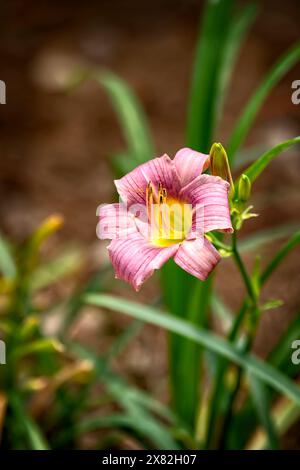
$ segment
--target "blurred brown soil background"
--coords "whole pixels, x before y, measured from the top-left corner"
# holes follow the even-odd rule
[[[109,162],[111,156],[123,150],[125,146],[116,117],[104,92],[96,83],[88,83],[71,93],[64,93],[60,85],[74,65],[86,63],[116,72],[133,88],[146,110],[158,155],[165,152],[172,156],[184,143],[184,128],[190,77],[202,3],[195,0],[109,1],[55,1],[11,0],[1,5],[0,78],[7,83],[7,104],[0,107],[0,222],[2,233],[15,240],[22,240],[49,214],[61,212],[65,219],[65,228],[55,239],[53,251],[74,244],[83,246],[93,269],[99,267],[106,257],[105,243],[96,240],[96,207],[103,202],[110,202],[114,196],[113,177]],[[266,0],[258,2],[260,13],[248,36],[234,71],[224,117],[217,140],[225,142],[234,123],[251,93],[272,65],[287,48],[299,38],[300,4],[297,0]],[[277,159],[255,185],[253,199],[255,210],[261,216],[248,222],[240,236],[284,223],[299,223],[300,199],[300,164],[299,151],[293,150]],[[266,287],[264,298],[282,298],[284,306],[265,313],[257,336],[256,350],[259,355],[265,355],[300,308],[299,286],[300,278],[299,268],[300,252],[298,248],[286,260]],[[151,326],[143,329],[117,362],[116,367],[134,382],[150,390],[159,398],[166,397],[165,335]],[[259,115],[247,142],[249,146],[270,146],[300,133],[300,107],[291,103],[291,82],[300,78],[299,65],[275,88]],[[71,334],[101,350],[129,321],[122,316],[102,314],[89,308],[73,327]],[[220,264],[217,283],[220,294],[233,309],[238,305],[244,290],[230,260],[225,260]],[[151,301],[157,294],[156,282],[152,279],[138,295],[119,282],[114,282],[112,290],[140,301]],[[263,264],[280,243],[261,249]],[[55,294],[62,295],[72,289],[67,284],[58,286]],[[296,447],[300,442],[299,432],[291,437],[288,445]],[[74,282],[84,279],[82,272]]]

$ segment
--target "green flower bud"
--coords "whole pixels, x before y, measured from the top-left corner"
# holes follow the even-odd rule
[[[223,146],[219,143],[214,143],[211,148],[210,153],[210,161],[211,175],[218,176],[230,183],[231,188],[233,188],[233,183],[227,154]]]
[[[238,200],[242,202],[242,203],[246,203],[250,197],[251,191],[251,182],[249,178],[246,174],[242,174],[239,180],[238,185]]]

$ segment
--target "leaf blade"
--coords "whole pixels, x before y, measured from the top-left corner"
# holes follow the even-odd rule
[[[300,242],[300,231],[296,233],[288,240],[288,241],[277,253],[272,259],[265,269],[264,270],[261,276],[260,281],[262,284],[266,282],[273,272],[278,266],[294,247],[296,247]]]
[[[201,27],[201,31],[196,48],[195,60],[188,108],[187,125],[187,144],[194,149],[204,152],[208,152],[213,135],[217,116],[217,109],[220,86],[220,80],[226,41],[232,20],[232,16],[233,0],[225,0],[221,2],[207,1],[203,16]]]
[[[266,167],[273,159],[284,151],[288,149],[292,146],[300,142],[300,136],[285,141],[275,146],[266,152],[244,171],[243,173],[247,175],[252,184],[254,182]]]
[[[0,234],[0,271],[3,273],[4,277],[11,278],[11,279],[15,278],[17,270],[14,260],[9,248],[8,244]]]
[[[270,92],[273,88],[288,71],[296,64],[300,57],[300,43],[298,42],[288,50],[273,67],[251,97],[238,120],[229,140],[227,147],[229,158],[232,164],[236,153],[243,143],[254,120],[259,110]]]
[[[275,429],[271,415],[270,410],[270,401],[267,389],[265,385],[252,374],[249,374],[248,376],[250,388],[250,392],[255,410],[262,425],[265,430],[268,437],[269,443],[269,448],[274,450],[279,448],[279,444]]]
[[[138,99],[126,83],[119,77],[111,72],[97,73],[94,76],[95,80],[105,88],[109,95],[120,122],[127,144],[128,148],[127,154],[131,156],[132,161],[130,163],[132,168],[137,165],[153,157],[154,153],[154,149],[147,121],[141,105]]]
[[[85,297],[85,301],[90,304],[107,308],[111,310],[116,310],[134,317],[146,322],[151,323],[188,338],[198,343],[216,353],[223,356],[241,366],[245,368],[250,372],[278,391],[288,396],[300,405],[300,390],[293,382],[268,364],[261,361],[250,354],[246,355],[242,353],[236,348],[214,334],[209,332],[181,319],[176,318],[152,308],[141,305],[122,299],[107,295],[91,294]]]

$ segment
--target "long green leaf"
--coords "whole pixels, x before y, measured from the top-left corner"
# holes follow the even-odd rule
[[[239,12],[238,12],[234,18],[228,31],[227,38],[224,49],[223,58],[223,64],[220,73],[218,99],[218,105],[217,120],[220,121],[224,102],[226,98],[228,88],[235,64],[246,35],[256,16],[257,10],[256,4],[248,4]]]
[[[269,361],[273,366],[282,370],[287,374],[291,376],[295,376],[299,370],[299,365],[293,364],[291,360],[291,346],[294,340],[298,339],[300,336],[300,317],[299,312],[295,315],[294,321],[292,321],[282,335],[278,343],[272,351],[269,357]]]
[[[267,434],[269,442],[269,449],[278,449],[279,444],[270,411],[270,398],[268,395],[268,391],[265,385],[261,381],[251,374],[248,375],[250,388],[250,392],[252,399],[254,408],[256,411],[259,419]]]
[[[260,157],[247,169],[243,173],[247,175],[252,183],[253,183],[266,167],[275,157],[279,155],[284,151],[288,149],[292,146],[300,142],[300,136],[285,141],[275,146],[271,149],[266,152]]]
[[[187,144],[191,147],[202,151],[207,153],[212,140],[216,122],[220,95],[222,68],[228,34],[232,20],[233,0],[223,0],[216,2],[212,0],[208,0],[204,11],[200,34],[196,50],[196,54],[188,110],[187,133]]]
[[[92,292],[100,292],[104,290],[106,284],[108,275],[109,275],[111,270],[111,266],[107,264],[103,264],[101,268],[96,272],[92,275],[88,282],[82,287],[81,287],[74,292],[64,308],[64,317],[62,320],[62,324],[59,333],[59,338],[64,342],[69,326],[72,324],[84,305],[82,299],[83,295]]]
[[[278,343],[268,357],[268,361],[273,367],[282,371],[289,377],[297,377],[300,369],[300,365],[293,364],[291,360],[291,345],[294,340],[300,338],[300,317],[298,311],[294,319],[283,334]],[[245,402],[242,408],[235,417],[233,425],[230,430],[230,434],[233,441],[231,444],[233,448],[239,448],[244,446],[249,438],[249,433],[256,425],[254,417],[252,401],[248,398]],[[273,413],[273,419],[276,429],[278,435],[282,435],[295,420],[299,414],[300,409],[295,403],[288,400],[286,413],[279,404],[279,401],[275,406],[276,411],[278,404],[279,410],[278,420],[276,417],[277,413]],[[251,448],[256,448],[256,443],[251,444]],[[272,392],[272,398],[277,395]],[[285,397],[281,400],[286,401]]]
[[[113,428],[124,429],[124,431],[129,430],[132,435],[132,431],[139,437],[150,441],[154,446],[164,450],[179,449],[171,438],[169,440],[167,433],[163,431],[162,426],[158,425],[150,416],[139,411],[138,415],[123,414],[117,413],[110,415],[97,417],[87,418],[84,419],[74,427],[73,433],[78,436],[85,433],[105,428]]]
[[[16,418],[21,424],[31,449],[34,450],[48,450],[49,446],[45,438],[42,434],[38,426],[27,414],[25,410],[21,399],[16,393],[12,393],[10,397],[10,402],[15,414]]]
[[[266,281],[281,262],[289,253],[290,251],[300,243],[300,231],[296,233],[295,233],[288,241],[278,252],[267,266],[261,276],[261,283],[267,282]]]
[[[156,413],[169,421],[173,417],[166,408],[148,395],[129,385],[122,379],[107,369],[106,362],[91,351],[74,343],[71,348],[76,354],[93,362],[96,374],[100,380],[104,383],[109,394],[115,399],[119,406],[121,406],[125,413],[123,419],[127,420],[123,424],[128,426],[140,436],[147,439],[159,448],[166,449],[178,449],[179,447],[171,435],[168,429],[157,419],[150,412]]]
[[[258,155],[260,155],[265,152],[268,148],[268,147],[265,143],[264,145],[260,144],[262,145],[254,145],[249,147],[243,148],[238,152],[236,158],[233,163],[232,167],[237,173],[241,173],[243,169],[247,166],[249,166],[252,162],[256,160]]]
[[[10,278],[14,278],[16,275],[16,266],[9,248],[8,244],[0,234],[0,271],[5,277]]]
[[[31,290],[36,290],[44,288],[78,271],[81,266],[82,268],[83,260],[82,253],[76,249],[71,251],[67,251],[63,253],[53,260],[52,260],[46,264],[43,264],[37,267],[31,274],[29,284]]]
[[[235,155],[237,151],[243,143],[254,120],[256,115],[270,92],[273,88],[281,79],[300,59],[300,43],[297,43],[282,56],[269,73],[254,93],[238,119],[229,141],[227,148],[229,159],[233,162]]]
[[[111,346],[108,351],[105,355],[107,361],[111,360],[113,358],[121,353],[128,343],[140,330],[143,325],[143,323],[138,320],[134,320],[122,333],[118,335]]]
[[[295,403],[284,397],[279,401],[277,402],[271,413],[272,419],[276,432],[278,436],[282,436],[299,420],[300,410],[298,406]],[[248,450],[265,450],[268,446],[268,436],[263,432],[259,429],[250,440],[245,448]]]
[[[291,223],[289,224],[285,224],[273,227],[256,232],[252,235],[250,235],[241,239],[238,244],[240,252],[245,252],[255,250],[259,247],[263,245],[268,244],[291,235],[294,232],[300,230],[300,224]]]
[[[224,331],[227,332],[232,324],[233,320],[233,316],[231,311],[230,310],[220,298],[216,293],[214,293],[211,298],[211,307],[213,312],[218,318],[221,322]]]
[[[123,80],[111,72],[95,73],[95,78],[106,90],[109,94],[121,124],[123,132],[125,136],[128,148],[126,152],[132,160],[131,165],[133,167],[153,157],[154,153],[153,145],[144,112],[140,103],[134,94]]]
[[[234,362],[253,374],[278,391],[291,398],[300,405],[300,389],[289,379],[275,369],[270,365],[261,361],[250,354],[243,354],[239,349],[215,335],[188,322],[164,313],[156,309],[119,298],[107,295],[89,294],[85,299],[89,304],[114,310],[124,313],[146,322],[151,323],[188,338],[198,343],[202,346]]]
[[[164,418],[170,421],[174,421],[174,417],[168,409],[168,408],[163,405],[148,394],[130,385],[123,379],[119,376],[111,371],[108,366],[107,359],[97,356],[93,351],[75,343],[71,343],[69,346],[71,351],[81,358],[87,359],[93,363],[98,378],[105,383],[112,394],[119,404],[124,405],[126,409],[129,403],[136,403]]]

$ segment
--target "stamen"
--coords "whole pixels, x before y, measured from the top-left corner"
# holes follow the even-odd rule
[[[153,188],[150,180],[147,185],[146,192],[146,203],[148,219],[151,224],[151,208],[153,204]]]
[[[159,181],[158,188],[158,200],[159,204],[163,204],[166,203],[167,197],[167,190],[163,187],[161,183]]]
[[[185,237],[186,229],[181,227],[185,226],[185,216],[182,212],[182,203],[168,195],[167,189],[163,187],[163,183],[159,182],[154,185],[149,181],[146,188],[146,204],[149,227],[151,231],[150,236],[154,243],[158,244],[160,246],[169,246],[170,243],[177,243],[178,240],[183,240]],[[190,228],[191,220],[189,226]]]
[[[164,204],[163,189],[162,185],[159,181],[158,188],[158,205],[159,203],[158,212],[158,220],[159,238],[163,237],[162,236],[163,228],[163,217],[161,205]]]
[[[163,198],[165,204],[167,200],[167,191],[164,187],[163,190]]]

